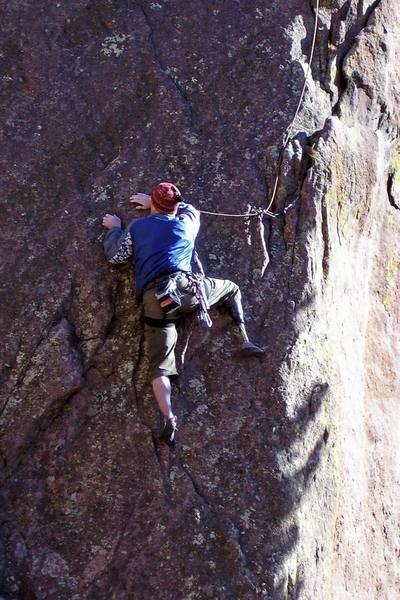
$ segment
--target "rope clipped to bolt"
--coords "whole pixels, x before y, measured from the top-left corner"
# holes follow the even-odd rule
[[[268,217],[273,218],[284,215],[298,202],[299,196],[295,196],[294,200],[281,211],[275,213],[261,207],[252,207],[250,211],[246,213],[241,214],[219,213],[209,211],[199,210],[200,213],[210,215],[227,217],[231,217],[244,218],[256,216],[262,217],[263,215],[267,215]]]
[[[283,139],[283,143],[279,155],[277,163],[276,174],[271,198],[266,209],[259,207],[252,207],[250,211],[243,214],[236,214],[215,212],[200,210],[200,213],[214,216],[231,217],[244,218],[256,216],[261,217],[265,215],[271,218],[275,218],[286,214],[288,210],[296,204],[299,198],[298,194],[291,203],[280,212],[274,213],[271,209],[276,196],[284,153],[291,136],[295,121],[299,113],[304,96],[314,54],[317,34],[319,16],[320,0],[316,0],[314,27],[312,43],[306,72],[300,96],[295,113],[290,124],[287,129]]]

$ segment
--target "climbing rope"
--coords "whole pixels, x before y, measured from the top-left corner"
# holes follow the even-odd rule
[[[316,0],[314,28],[311,48],[305,77],[297,107],[293,118],[284,135],[282,147],[279,154],[277,165],[277,171],[274,183],[272,195],[268,205],[266,209],[253,207],[248,213],[242,214],[236,214],[215,212],[200,210],[200,213],[209,215],[227,217],[236,217],[241,218],[266,215],[272,218],[285,214],[298,200],[298,195],[291,204],[286,207],[282,212],[275,213],[270,210],[275,199],[279,181],[280,171],[282,165],[284,152],[289,141],[294,125],[296,119],[299,113],[304,96],[307,82],[313,60],[317,34],[319,16],[320,0]]]
[[[265,213],[263,212],[267,212],[260,208],[260,209],[255,210],[255,209],[251,212],[240,214],[224,213],[199,210],[199,212],[203,214],[220,216],[227,217],[234,217],[243,218],[255,216],[260,216],[258,215]],[[274,213],[267,211],[269,212],[268,213],[271,217],[274,216]]]
[[[287,213],[289,209],[295,205],[299,198],[297,195],[292,202],[281,211],[276,213],[270,211],[270,210],[259,207],[252,207],[250,212],[245,213],[241,214],[223,213],[215,213],[215,212],[199,210],[200,213],[204,214],[220,216],[227,217],[236,217],[243,218],[255,216],[261,216],[266,215],[272,218],[277,218],[275,217],[281,216]]]

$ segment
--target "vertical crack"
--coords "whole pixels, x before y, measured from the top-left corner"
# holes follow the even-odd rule
[[[172,497],[172,491],[169,476],[171,468],[172,460],[172,450],[168,447],[168,462],[167,469],[165,468],[162,456],[161,448],[161,444],[154,434],[152,434],[152,439],[153,443],[154,451],[159,468],[160,474],[160,480],[164,490],[165,499],[167,503],[171,508],[175,507]]]
[[[143,329],[140,333],[138,349],[138,354],[136,362],[133,369],[132,376],[132,385],[135,397],[135,401],[138,413],[139,416],[142,422],[145,422],[144,417],[144,407],[143,400],[139,400],[140,396],[136,383],[135,375],[138,373],[144,351],[144,334]]]
[[[170,69],[164,66],[163,62],[155,42],[154,29],[147,13],[142,4],[139,4],[141,10],[148,28],[149,30],[149,38],[154,58],[158,65],[161,72],[169,81],[178,93],[188,113],[190,123],[192,128],[196,128],[193,108],[186,92],[182,86],[172,74]]]
[[[239,558],[241,570],[245,579],[254,592],[262,583],[257,575],[252,572],[249,566],[246,553],[242,546],[241,539],[241,534],[239,528],[229,515],[220,515],[227,520],[229,532],[226,527],[219,523],[221,517],[214,507],[201,491],[197,483],[186,465],[180,462],[180,466],[183,471],[191,482],[194,492],[201,502],[208,510],[212,516],[221,532],[225,536],[236,546]]]
[[[323,249],[322,265],[323,273],[324,280],[326,281],[329,273],[330,259],[330,245],[329,222],[329,216],[328,209],[324,196],[321,205],[321,228],[324,248]]]
[[[393,173],[389,173],[387,183],[387,190],[389,202],[391,206],[397,210],[400,210],[400,206],[399,205],[396,201],[393,191],[394,181],[394,175]]]

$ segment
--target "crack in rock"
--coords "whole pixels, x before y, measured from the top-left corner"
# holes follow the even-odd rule
[[[139,4],[141,10],[149,30],[149,38],[154,58],[158,65],[161,72],[173,86],[178,93],[184,105],[188,112],[190,124],[192,128],[196,129],[193,107],[184,88],[172,74],[169,68],[165,68],[161,57],[158,51],[155,40],[155,32],[148,15],[142,4]]]
[[[394,181],[395,176],[393,173],[389,173],[387,181],[387,190],[389,202],[392,207],[397,210],[400,210],[400,206],[396,201],[393,191]]]
[[[221,532],[224,536],[228,536],[231,541],[237,545],[238,553],[241,567],[243,570],[245,578],[252,589],[255,590],[264,584],[256,574],[252,572],[248,565],[248,561],[246,553],[242,546],[241,539],[241,534],[239,528],[229,515],[219,513],[206,497],[204,496],[189,469],[184,463],[180,462],[180,466],[182,470],[188,478],[196,495],[204,506],[206,507],[211,514]],[[229,522],[229,528],[223,526],[221,522],[221,517]]]

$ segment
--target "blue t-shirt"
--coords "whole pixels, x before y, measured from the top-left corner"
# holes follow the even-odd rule
[[[145,286],[163,272],[176,270],[187,272],[191,272],[191,262],[196,238],[200,225],[200,213],[192,205],[181,203],[177,215],[157,214],[148,216],[133,222],[129,229],[132,241],[132,252],[135,269],[137,293],[141,294]]]

